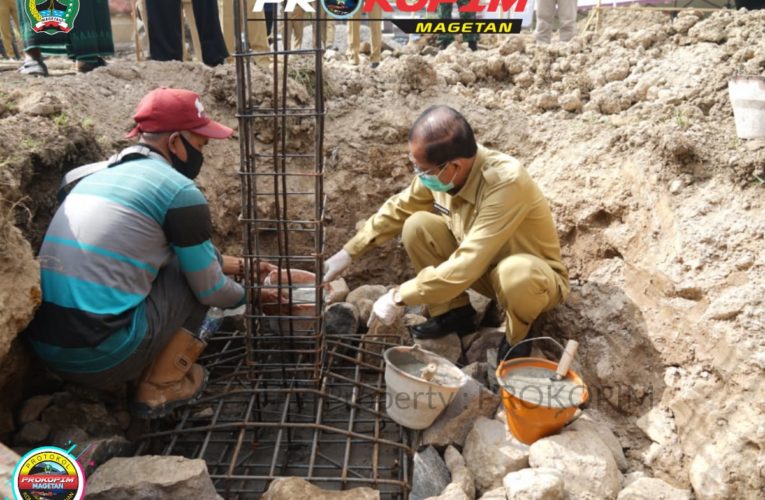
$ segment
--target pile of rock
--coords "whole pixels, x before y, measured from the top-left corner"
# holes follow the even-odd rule
[[[15,431],[9,441],[13,444],[13,451],[21,455],[36,447],[50,445],[68,449],[75,445],[74,454],[85,453],[81,463],[87,477],[98,467],[114,457],[131,456],[135,450],[135,445],[124,436],[130,425],[130,415],[125,406],[127,400],[123,390],[112,392],[98,391],[75,385],[65,385],[57,392],[32,396],[23,402],[16,413],[14,422]]]

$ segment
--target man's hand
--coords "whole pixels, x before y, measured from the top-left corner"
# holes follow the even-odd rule
[[[340,276],[351,263],[352,259],[351,255],[346,250],[342,249],[341,250],[328,259],[324,261],[324,271],[323,282],[326,283],[333,281]]]
[[[386,326],[393,324],[403,313],[404,306],[396,303],[395,295],[396,295],[399,289],[395,288],[390,290],[382,296],[374,303],[372,312],[367,325],[369,328],[376,317]]]

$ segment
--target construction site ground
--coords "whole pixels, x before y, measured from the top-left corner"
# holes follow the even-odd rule
[[[641,10],[604,11],[599,32],[582,33],[568,44],[535,45],[532,35],[483,36],[475,53],[459,42],[442,51],[426,45],[409,45],[384,54],[380,67],[350,66],[342,54],[328,53],[324,65],[326,111],[324,148],[327,227],[326,253],[335,252],[385,199],[411,182],[406,135],[414,118],[428,105],[445,103],[464,113],[482,145],[509,153],[524,163],[551,203],[573,289],[567,303],[539,318],[539,331],[557,338],[579,340],[579,364],[594,397],[590,407],[614,429],[628,461],[627,474],[638,472],[661,479],[700,498],[761,498],[765,483],[765,141],[737,138],[727,82],[735,73],[765,75],[765,11],[666,14]],[[135,61],[123,56],[88,74],[77,75],[67,63],[54,63],[52,78],[28,78],[11,71],[0,72],[0,414],[0,435],[10,446],[19,405],[31,396],[51,393],[40,366],[18,338],[39,303],[39,265],[34,258],[56,206],[55,191],[63,173],[76,166],[102,159],[131,143],[123,137],[133,124],[131,116],[140,97],[157,86],[188,88],[201,94],[210,115],[237,130],[234,65],[209,68],[196,63]],[[210,202],[217,246],[225,253],[241,253],[239,148],[237,140],[213,142],[205,149],[205,163],[198,182]],[[365,284],[396,284],[414,275],[400,241],[393,241],[354,263],[345,278],[352,289]],[[298,67],[290,73],[290,99],[297,104],[311,101],[310,70]],[[257,99],[268,100],[269,71],[253,68]],[[288,148],[300,152],[306,131],[296,128],[288,133]],[[255,136],[264,146],[274,140],[266,126]]]

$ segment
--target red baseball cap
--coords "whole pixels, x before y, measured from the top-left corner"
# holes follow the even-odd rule
[[[198,94],[192,91],[181,89],[174,89],[162,87],[150,92],[142,98],[133,117],[137,125],[126,135],[131,138],[142,132],[153,133],[180,131],[186,130],[213,139],[224,139],[230,137],[234,131],[228,127],[210,119],[205,112]]]

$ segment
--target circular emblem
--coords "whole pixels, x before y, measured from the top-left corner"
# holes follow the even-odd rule
[[[79,500],[83,497],[85,488],[85,477],[80,465],[74,457],[59,447],[48,446],[34,449],[24,455],[17,465],[13,477],[13,490],[16,499],[33,500],[43,499],[50,500]]]
[[[324,9],[331,17],[339,19],[349,19],[362,7],[362,0],[321,0],[321,3]]]
[[[74,26],[74,22],[79,12],[80,4],[80,0],[27,0],[24,4],[26,13],[31,22],[33,31],[46,33],[51,35],[61,32],[69,32]]]

